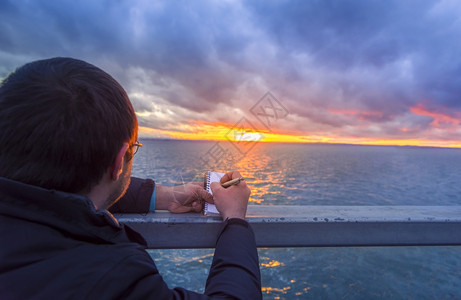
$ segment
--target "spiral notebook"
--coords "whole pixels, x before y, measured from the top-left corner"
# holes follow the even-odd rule
[[[226,173],[217,172],[207,171],[205,175],[205,188],[208,193],[213,194],[211,190],[210,185],[212,182],[220,182],[220,180],[225,174]],[[203,213],[206,215],[218,215],[220,214],[215,205],[205,202]]]

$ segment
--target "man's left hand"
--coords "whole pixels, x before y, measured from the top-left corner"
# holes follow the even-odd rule
[[[157,185],[156,205],[156,209],[166,209],[173,213],[199,212],[202,211],[205,201],[213,203],[212,195],[207,192],[204,188],[204,182],[193,182],[191,183],[187,183],[183,185],[173,186],[169,186]]]

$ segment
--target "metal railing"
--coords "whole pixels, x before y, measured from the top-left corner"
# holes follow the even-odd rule
[[[461,245],[461,206],[287,206],[283,205],[277,206],[250,205],[248,209],[247,220],[255,231],[257,247],[311,247],[334,246],[398,246]],[[149,248],[214,248],[217,234],[220,228],[222,221],[219,216],[204,216],[198,213],[174,214],[164,211],[160,211],[143,215],[139,214],[119,214],[115,217],[122,223],[128,224],[143,235],[147,241]]]

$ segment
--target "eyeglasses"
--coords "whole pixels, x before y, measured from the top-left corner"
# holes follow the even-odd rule
[[[137,153],[139,148],[143,146],[143,144],[141,143],[138,142],[140,141],[136,141],[135,143],[130,146],[133,148],[133,156]]]

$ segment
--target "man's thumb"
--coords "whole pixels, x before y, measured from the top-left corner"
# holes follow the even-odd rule
[[[198,190],[198,196],[202,199],[209,203],[214,203],[213,198],[213,196],[204,189],[202,188]]]
[[[213,194],[220,189],[222,189],[222,185],[221,187],[220,183],[216,182],[212,182],[210,185],[211,191],[212,189]]]

